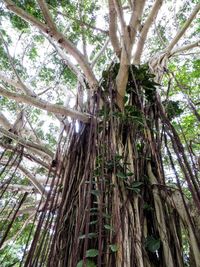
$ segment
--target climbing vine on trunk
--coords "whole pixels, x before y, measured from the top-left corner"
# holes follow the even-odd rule
[[[25,266],[43,265],[54,266],[116,266],[184,266],[184,257],[183,242],[188,242],[191,252],[190,259],[197,267],[199,260],[199,228],[196,227],[194,215],[192,216],[189,210],[189,204],[179,184],[179,175],[174,165],[175,156],[179,162],[179,171],[187,176],[192,195],[198,205],[197,182],[193,173],[189,166],[187,158],[174,129],[170,122],[171,116],[177,116],[181,113],[179,107],[164,109],[170,102],[162,103],[159,96],[159,89],[160,85],[154,82],[154,76],[149,70],[147,65],[136,66],[132,65],[129,71],[129,78],[124,103],[124,111],[119,110],[115,100],[116,84],[115,78],[118,64],[114,64],[103,74],[101,86],[88,106],[94,115],[89,124],[80,126],[78,134],[72,124],[68,130],[68,138],[63,138],[60,142],[57,156],[54,163],[57,162],[56,169],[52,167],[49,172],[49,177],[57,173],[59,178],[52,180],[51,188],[43,207],[38,209],[38,221],[31,247],[24,259]],[[164,155],[168,157],[177,183],[176,187],[168,184],[165,168]],[[183,233],[187,234],[183,241]],[[163,151],[166,146],[168,151]],[[191,172],[191,176],[187,175]]]
[[[97,267],[152,267],[200,266],[200,222],[199,218],[200,200],[199,165],[197,128],[199,121],[199,115],[197,94],[199,74],[199,60],[194,57],[199,48],[199,40],[195,39],[199,31],[195,24],[198,20],[200,5],[183,1],[173,8],[171,1],[157,0],[153,1],[143,0],[122,1],[110,0],[105,3],[101,1],[47,1],[43,0],[31,1],[2,0],[0,11],[3,18],[0,30],[0,130],[0,266]],[[189,49],[194,53],[186,54]],[[169,17],[165,10],[170,10]],[[189,58],[183,60],[182,55]]]

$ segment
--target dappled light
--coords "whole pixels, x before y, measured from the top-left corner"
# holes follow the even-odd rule
[[[0,24],[0,226],[0,266],[5,267],[14,266],[83,267],[159,267],[199,267],[200,257],[200,182],[199,178],[200,162],[199,150],[200,146],[199,125],[200,121],[199,98],[200,64],[199,14],[200,4],[196,1],[143,0],[123,1],[112,0],[104,1],[49,1],[45,0],[29,1],[20,1],[3,0],[0,4],[2,20]]]

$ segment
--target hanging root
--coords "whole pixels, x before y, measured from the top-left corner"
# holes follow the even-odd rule
[[[188,162],[184,149],[161,104],[157,98],[156,88],[157,84],[153,82],[153,78],[145,67],[137,68],[133,66],[130,70],[126,98],[123,112],[120,111],[115,103],[115,77],[108,73],[106,86],[104,78],[104,89],[94,97],[93,108],[93,113],[98,119],[91,119],[90,123],[84,126],[80,124],[79,133],[75,131],[75,123],[70,126],[67,131],[67,137],[60,141],[55,166],[50,169],[49,174],[52,180],[46,202],[40,203],[36,217],[37,227],[33,230],[34,236],[30,248],[26,247],[22,263],[26,266],[68,266],[72,267],[88,265],[94,266],[119,267],[140,266],[175,266],[182,267],[185,263],[183,241],[189,245],[194,266],[199,266],[199,239],[195,225],[199,225],[196,213],[191,214],[181,186],[179,176],[174,164],[175,154],[179,164],[179,172],[184,174],[190,191],[197,207],[199,202],[196,178]],[[177,183],[175,187],[168,185],[163,158],[163,152],[168,158]],[[104,100],[104,105],[99,106],[100,98]],[[169,136],[172,141],[172,146],[168,144]],[[179,198],[175,196],[179,191]],[[167,152],[162,150],[167,147]],[[141,81],[141,73],[144,77]],[[163,127],[160,129],[161,121]],[[184,231],[184,241],[182,236]]]

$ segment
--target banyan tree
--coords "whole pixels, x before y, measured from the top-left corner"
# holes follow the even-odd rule
[[[71,0],[1,0],[0,7],[1,18],[0,25],[0,227],[0,266],[5,267],[11,266],[90,267],[167,267],[200,266],[200,181],[198,175],[200,164],[199,148],[200,144],[198,129],[200,121],[199,104],[200,59],[199,16],[200,5],[198,1],[142,0],[109,0],[105,1]]]

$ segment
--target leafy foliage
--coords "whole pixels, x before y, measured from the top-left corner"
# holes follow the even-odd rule
[[[150,252],[155,253],[160,247],[160,240],[155,238],[151,236],[148,236],[145,241],[145,245]]]
[[[91,262],[93,261],[87,259],[85,262],[86,262],[86,267],[95,267],[97,266],[93,263],[95,262]],[[77,267],[83,267],[84,265],[84,261],[82,260],[78,262],[80,263],[77,264]]]
[[[149,33],[142,60],[142,65],[130,65],[123,111],[116,104],[116,80],[120,67],[119,58],[114,57],[112,46],[110,42],[93,69],[96,76],[101,82],[94,99],[88,89],[87,78],[78,64],[70,55],[66,55],[73,66],[80,72],[79,76],[58,52],[57,41],[54,47],[41,32],[13,13],[9,11],[2,5],[0,11],[2,16],[0,48],[0,60],[1,74],[19,84],[23,84],[32,89],[38,96],[40,100],[58,104],[90,115],[93,124],[91,128],[67,117],[54,115],[23,103],[18,104],[6,97],[0,97],[0,107],[11,124],[15,122],[16,116],[22,109],[26,110],[25,128],[29,130],[21,135],[25,141],[41,144],[53,152],[55,158],[51,159],[42,153],[38,156],[34,149],[23,148],[22,164],[34,177],[40,181],[46,192],[52,193],[55,201],[62,199],[62,205],[45,209],[44,204],[38,212],[40,220],[44,219],[36,247],[39,265],[49,242],[54,232],[54,219],[64,211],[67,216],[59,218],[62,227],[56,238],[68,238],[66,251],[75,250],[71,246],[74,235],[78,239],[77,252],[66,256],[79,255],[75,260],[78,267],[84,266],[84,256],[87,267],[95,267],[99,258],[108,259],[110,263],[121,257],[124,247],[118,240],[118,234],[126,237],[126,230],[135,239],[134,232],[138,234],[141,227],[141,242],[145,253],[156,267],[164,254],[162,236],[158,237],[160,227],[156,206],[158,197],[162,198],[165,192],[169,193],[161,204],[166,223],[173,255],[178,250],[174,241],[172,228],[176,230],[175,234],[183,248],[183,252],[186,264],[191,250],[185,221],[179,225],[179,220],[169,220],[179,218],[176,208],[170,206],[168,197],[173,196],[173,189],[177,188],[180,181],[186,202],[193,199],[185,177],[197,173],[197,159],[200,146],[197,117],[191,106],[199,113],[199,96],[200,60],[193,54],[171,55],[169,63],[163,68],[157,64],[163,78],[161,84],[154,82],[157,78],[145,62],[157,53],[161,55],[178,28],[184,24],[196,1],[181,1],[178,12],[174,12],[173,1],[165,1],[167,12],[158,14],[158,22],[154,24]],[[76,47],[81,51],[88,66],[92,66],[93,61],[104,45],[109,27],[107,4],[103,1],[47,0],[49,11],[59,31]],[[28,195],[22,215],[18,215],[7,237],[8,243],[0,252],[0,266],[18,266],[26,247],[30,249],[29,236],[34,223],[28,223],[16,240],[11,240],[23,227],[28,217],[28,212],[35,209],[43,199],[37,188]],[[9,208],[13,208],[19,199],[21,187],[30,188],[30,176],[19,170],[12,172],[16,165],[10,160],[0,178],[0,190],[6,188],[0,206],[4,217],[0,224],[1,236],[9,224]],[[15,0],[15,4],[41,22],[46,23],[37,1]],[[156,101],[156,94],[160,94],[169,122],[166,126]],[[63,183],[57,185],[53,193],[49,190],[54,182],[45,185],[47,177],[51,182],[59,174],[65,178]],[[24,95],[24,91],[1,79],[1,86],[9,91]],[[197,23],[187,33],[187,40],[195,41],[200,30]],[[147,1],[141,23],[141,29],[149,13],[153,1]],[[23,147],[15,142],[5,142],[9,138],[2,136],[0,140],[4,145],[14,145],[14,151]],[[13,153],[3,147],[1,151],[3,160],[13,158]],[[192,166],[191,174],[188,170],[185,162],[186,176],[181,165],[185,157]],[[171,138],[170,122],[177,134],[178,138]],[[149,163],[157,183],[150,181]],[[11,190],[8,182],[10,178],[17,189]],[[121,1],[125,12],[130,1]],[[91,116],[93,101],[95,105],[96,116]],[[177,154],[173,147],[182,149]],[[180,46],[188,43],[180,40]],[[142,34],[138,31],[137,38]],[[0,172],[5,168],[1,165]],[[161,56],[159,63],[163,64]],[[59,164],[53,167],[53,162]],[[99,250],[100,243],[103,248]]]
[[[163,104],[165,108],[167,115],[170,120],[175,118],[176,117],[180,116],[183,112],[183,108],[182,110],[179,105],[180,105],[179,103],[181,102],[177,101],[167,100],[169,101],[163,101]]]

